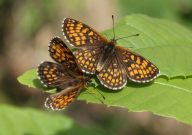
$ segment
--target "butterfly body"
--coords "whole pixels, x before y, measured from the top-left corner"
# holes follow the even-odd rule
[[[128,79],[134,82],[141,83],[145,83],[153,80],[158,76],[160,72],[158,68],[151,62],[140,55],[126,48],[121,47],[116,44],[116,38],[109,40],[87,25],[81,22],[71,18],[65,18],[62,25],[62,29],[65,40],[72,46],[77,48],[78,50],[74,52],[74,54],[80,67],[82,71],[90,74],[96,74],[98,78],[102,85],[110,89],[114,90],[118,90],[123,88],[127,83],[127,79]]]

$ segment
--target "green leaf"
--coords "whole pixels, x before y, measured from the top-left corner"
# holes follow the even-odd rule
[[[116,106],[126,108],[130,111],[136,112],[149,111],[155,114],[162,116],[173,117],[176,119],[185,123],[192,124],[192,109],[190,105],[192,104],[192,78],[187,78],[185,79],[181,78],[177,78],[169,80],[162,78],[157,78],[154,83],[148,84],[137,84],[129,81],[127,85],[123,90],[119,91],[114,91],[107,89],[100,85],[95,88],[89,87],[79,95],[78,100],[85,100],[90,103],[101,103],[101,99],[107,106]],[[35,79],[36,80],[37,77],[34,69],[28,71],[19,77],[18,79],[20,83],[30,86],[34,88],[43,88],[41,87],[36,87],[40,85],[40,81],[32,81]],[[104,101],[97,91],[98,90],[104,95],[106,99]],[[29,80],[27,84],[25,80]]]
[[[133,34],[139,33],[141,35],[138,37],[132,37],[118,40],[118,44],[119,44],[125,47],[128,47],[142,55],[150,60],[157,65],[160,70],[162,75],[166,75],[168,77],[175,77],[168,81],[166,78],[159,78],[154,81],[154,83],[146,84],[140,84],[129,82],[123,90],[114,92],[101,86],[96,78],[95,82],[98,86],[97,88],[106,98],[103,103],[109,106],[117,106],[125,108],[131,111],[149,111],[155,114],[162,116],[173,117],[180,121],[185,123],[192,124],[192,110],[190,106],[192,103],[192,82],[192,78],[188,77],[184,79],[180,76],[192,76],[192,69],[191,71],[192,63],[190,59],[192,53],[189,51],[192,50],[192,33],[183,27],[175,23],[164,20],[154,19],[146,16],[140,15],[131,15],[133,16],[128,16],[120,21],[115,28],[116,34],[118,37],[122,37],[127,36]],[[18,78],[19,82],[25,85],[36,88],[43,88],[37,78],[35,70],[32,70],[25,73]],[[77,99],[84,100],[91,103],[101,103],[102,97],[98,93],[93,87],[88,87],[87,90],[82,92]],[[113,37],[112,30],[108,30],[103,33],[109,37]],[[91,94],[89,93],[97,93],[95,94]]]
[[[192,75],[192,63],[191,59],[192,55],[191,51],[192,49],[192,32],[180,25],[170,21],[151,18],[143,15],[132,15],[126,17],[118,22],[115,27],[116,35],[119,37],[123,37],[138,33],[141,34],[137,37],[133,37],[125,38],[121,40],[118,40],[118,44],[121,46],[127,47],[136,52],[140,54],[154,63],[160,70],[162,75],[166,75],[168,77],[183,76],[187,76]],[[113,33],[111,29],[103,33],[109,37],[113,37]]]
[[[54,113],[47,114],[44,112],[39,111],[34,109],[23,109],[10,106],[6,105],[0,105],[0,134],[3,135],[57,135],[55,134],[60,135],[66,134],[64,135],[72,135],[76,134],[83,135],[87,134],[92,135],[98,135],[102,134],[102,132],[94,128],[85,128],[80,126],[75,123],[69,118],[63,115],[61,115]]]

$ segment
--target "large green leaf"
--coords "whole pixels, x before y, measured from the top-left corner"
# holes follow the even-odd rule
[[[75,123],[69,118],[63,115],[55,114],[47,114],[43,112],[33,109],[23,109],[10,106],[6,105],[1,105],[0,108],[0,134],[3,135],[64,135],[62,134],[68,135],[72,135],[76,134],[83,135],[87,134],[92,135],[98,135],[102,134],[102,132],[93,128],[84,128],[80,126]]]
[[[95,88],[90,86],[87,90],[83,91],[78,98],[80,100],[85,100],[91,103],[101,103],[101,99],[106,106],[117,106],[129,109],[129,111],[135,111],[139,112],[144,111],[149,111],[161,116],[165,116],[172,117],[176,118],[176,119],[189,124],[192,124],[192,109],[190,105],[192,104],[192,78],[187,78],[185,79],[181,78],[177,78],[169,80],[162,78],[157,78],[154,83],[148,84],[137,84],[130,81],[128,84],[123,90],[119,91],[112,91],[103,87],[100,85]],[[35,69],[28,71],[18,78],[18,81],[23,84],[35,88],[42,88],[43,86],[37,78]],[[98,90],[104,95],[106,99],[104,101],[97,91]]]
[[[133,34],[139,33],[141,35],[138,37],[133,37],[122,39],[117,42],[125,47],[131,47],[131,49],[141,54],[149,59],[159,67],[161,74],[170,77],[175,77],[168,81],[166,78],[159,78],[154,81],[154,83],[146,84],[137,84],[132,82],[128,82],[127,86],[121,91],[116,92],[106,89],[100,85],[96,79],[95,83],[98,85],[97,89],[102,91],[103,95],[107,98],[103,102],[108,106],[118,106],[123,107],[132,111],[148,111],[152,112],[161,116],[167,116],[176,118],[176,119],[189,124],[192,124],[192,109],[189,104],[192,104],[192,78],[187,78],[183,79],[181,76],[192,76],[191,66],[192,68],[192,61],[189,59],[191,56],[190,50],[192,50],[192,33],[183,27],[175,23],[164,20],[154,19],[141,15],[133,15],[127,17],[123,19],[116,25],[115,29],[117,37],[121,37]],[[19,82],[26,85],[36,88],[44,88],[38,80],[36,74],[36,70],[30,70],[18,78]],[[93,103],[100,103],[101,97],[93,87],[88,87],[88,92],[82,92],[78,99]],[[113,31],[109,30],[104,32],[109,37],[113,37],[112,32]],[[93,93],[97,93],[96,95],[88,94],[93,92]]]

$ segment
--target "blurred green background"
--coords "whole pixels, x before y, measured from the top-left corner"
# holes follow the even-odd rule
[[[28,88],[18,83],[16,78],[28,69],[35,68],[42,60],[50,60],[47,49],[47,45],[50,39],[55,35],[62,37],[61,26],[61,22],[64,17],[70,17],[82,21],[92,27],[99,31],[102,31],[111,27],[112,27],[112,23],[111,14],[115,15],[115,20],[117,21],[124,16],[136,13],[146,14],[153,17],[171,20],[179,23],[192,30],[192,0],[112,0],[54,0],[56,1],[48,0],[0,0],[0,82],[0,104],[11,104],[20,107],[31,107],[46,111],[43,105],[46,95],[39,90]],[[112,107],[108,108],[104,105],[88,104],[82,101],[77,101],[70,106],[66,111],[61,111],[60,113],[66,114],[74,119],[78,124],[85,126],[93,126],[105,131],[109,134],[125,135],[129,134],[134,135],[178,135],[183,134],[188,135],[192,135],[192,128],[173,119],[159,117],[147,112],[139,113],[131,113],[124,109]]]

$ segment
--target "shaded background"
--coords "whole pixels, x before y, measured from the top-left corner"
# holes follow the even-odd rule
[[[134,13],[142,13],[153,17],[167,19],[174,21],[186,26],[188,29],[192,29],[192,0],[54,0],[56,1],[50,0],[0,0],[0,80],[0,104],[12,104],[16,106],[32,107],[44,110],[43,104],[46,95],[39,90],[35,89],[31,89],[21,85],[17,82],[16,78],[28,69],[35,68],[42,60],[50,60],[47,49],[47,45],[50,39],[55,35],[62,37],[61,26],[61,22],[64,17],[71,17],[84,22],[99,31],[102,31],[111,27],[112,27],[112,23],[111,14],[115,15],[115,19],[116,21],[124,16]],[[171,118],[167,118],[159,117],[147,112],[137,113],[128,112],[124,109],[112,107],[108,108],[103,105],[87,104],[81,101],[78,101],[73,104],[65,111],[60,112],[68,115],[85,127],[91,125],[106,131],[110,134],[125,135],[129,134],[134,135],[178,135],[183,134],[188,135],[192,134],[192,130],[191,126],[183,124]]]

